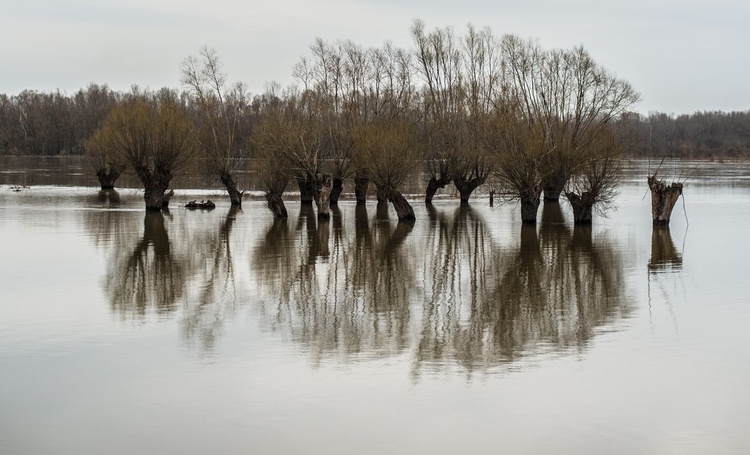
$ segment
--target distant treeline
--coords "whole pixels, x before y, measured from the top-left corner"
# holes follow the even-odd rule
[[[623,147],[623,154],[634,157],[646,157],[709,158],[750,158],[750,111],[738,112],[714,112],[699,112],[677,116],[655,112],[645,116],[637,114],[628,114],[618,118],[615,125],[631,132],[633,136],[629,146]]]
[[[49,156],[70,154],[77,155],[83,154],[85,141],[96,131],[112,109],[122,100],[125,94],[112,90],[106,85],[92,84],[70,95],[59,92],[47,93],[27,90],[11,97],[0,93],[0,155],[32,155]],[[622,150],[629,157],[734,158],[750,158],[750,111],[738,112],[722,112],[714,111],[677,115],[653,112],[646,116],[634,113],[624,115],[615,120],[615,127],[629,132],[633,141]]]

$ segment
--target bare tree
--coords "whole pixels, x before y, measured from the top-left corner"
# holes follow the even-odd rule
[[[423,21],[416,20],[412,27],[412,37],[416,46],[415,50],[416,66],[424,84],[422,104],[427,146],[425,150],[425,168],[429,177],[426,189],[425,202],[431,203],[435,193],[441,188],[452,182],[457,171],[459,156],[465,148],[465,120],[461,45],[450,28],[438,28],[429,33],[425,32]]]
[[[489,151],[481,138],[481,126],[491,114],[494,108],[493,101],[498,99],[498,91],[502,89],[500,57],[498,42],[488,27],[478,31],[470,24],[463,39],[463,66],[465,74],[463,82],[463,98],[467,124],[462,132],[466,137],[463,148],[458,155],[457,165],[454,177],[454,184],[459,191],[461,204],[468,203],[470,196],[476,188],[485,183],[493,167]]]
[[[288,214],[282,197],[290,179],[295,176],[287,157],[295,153],[294,149],[300,146],[295,128],[295,115],[293,98],[285,97],[279,97],[275,92],[274,86],[263,95],[255,98],[253,105],[256,117],[255,126],[250,139],[254,158],[252,164],[252,168],[256,173],[259,183],[264,190],[268,206],[276,218],[287,218]]]
[[[234,174],[239,167],[246,164],[244,160],[247,156],[246,138],[242,135],[243,116],[248,107],[246,90],[243,84],[239,83],[227,87],[226,75],[222,70],[221,62],[216,51],[204,46],[197,57],[190,56],[183,61],[182,70],[182,83],[187,89],[197,115],[197,124],[196,135],[202,159],[201,166],[210,175],[220,180],[227,190],[232,205],[241,205],[244,192],[238,189]]]
[[[588,163],[588,146],[613,118],[623,113],[638,100],[639,96],[627,82],[612,75],[594,61],[585,49],[579,46],[571,50],[543,50],[534,41],[525,41],[515,37],[505,37],[504,46],[512,90],[522,107],[526,117],[535,123],[542,135],[545,153],[542,169],[545,201],[556,202],[568,179],[577,172],[577,167]]]
[[[362,103],[364,111],[363,120],[358,123],[357,132],[357,146],[355,156],[355,168],[359,170],[359,177],[364,176],[375,185],[379,204],[391,201],[400,221],[415,219],[412,207],[400,192],[399,188],[409,174],[419,162],[423,148],[418,135],[419,114],[412,79],[411,69],[412,65],[410,53],[388,43],[381,48],[371,49],[370,54],[372,73],[366,96]]]

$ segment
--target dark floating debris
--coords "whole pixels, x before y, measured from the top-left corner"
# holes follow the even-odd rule
[[[196,200],[192,200],[185,205],[185,208],[190,209],[203,209],[210,210],[215,208],[215,204],[210,200],[202,200],[199,202]]]

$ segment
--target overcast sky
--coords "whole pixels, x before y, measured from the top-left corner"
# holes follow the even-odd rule
[[[642,100],[636,108],[640,112],[658,111],[677,114],[703,110],[750,110],[750,3],[746,0],[632,0],[628,1],[552,0],[476,0],[434,1],[400,0],[99,0],[7,0],[0,7],[0,92],[12,95],[26,89],[72,93],[94,81],[117,90],[127,90],[133,84],[151,87],[179,87],[181,61],[205,45],[216,49],[231,80],[246,82],[254,93],[261,92],[268,81],[291,83],[291,68],[317,36],[326,40],[349,39],[366,46],[378,46],[387,40],[406,47],[411,44],[409,29],[415,17],[423,20],[428,28],[451,26],[460,34],[468,23],[491,27],[497,36],[508,33],[537,38],[544,48],[584,46],[599,63],[616,75],[627,80],[641,93]]]

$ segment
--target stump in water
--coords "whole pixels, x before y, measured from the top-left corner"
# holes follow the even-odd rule
[[[651,192],[652,208],[652,217],[654,225],[669,225],[671,214],[675,205],[683,190],[683,184],[675,182],[668,185],[662,180],[657,180],[655,174],[648,177],[647,181]]]
[[[314,198],[316,205],[318,219],[327,220],[330,218],[330,198],[333,180],[331,176],[327,174],[319,174],[316,176]]]

